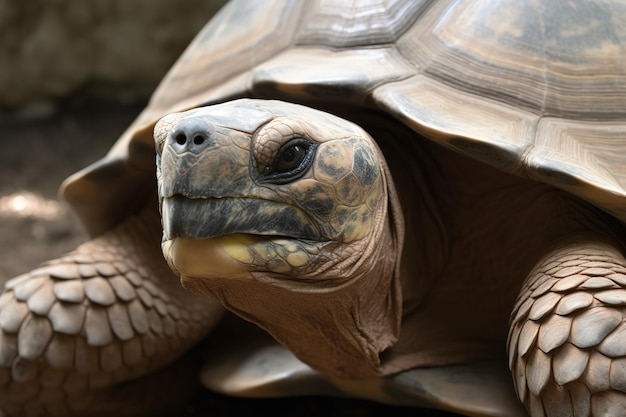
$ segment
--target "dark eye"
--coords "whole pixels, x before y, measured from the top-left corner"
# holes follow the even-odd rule
[[[286,146],[286,147],[280,150],[275,161],[274,170],[275,173],[287,172],[296,169],[302,162],[306,156],[308,146],[296,143],[296,144]]]
[[[262,175],[261,182],[268,182],[278,184],[284,184],[292,181],[303,175],[307,170],[313,160],[314,152],[316,145],[306,138],[300,137],[291,140],[283,145],[278,151],[271,165],[265,167],[262,171]]]

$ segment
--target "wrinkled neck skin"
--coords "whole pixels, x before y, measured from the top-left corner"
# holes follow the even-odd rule
[[[228,309],[265,330],[302,360],[321,372],[338,377],[369,377],[382,374],[380,354],[397,340],[402,316],[402,303],[399,279],[399,263],[398,254],[402,249],[404,234],[403,220],[395,190],[389,182],[389,173],[383,158],[380,154],[383,191],[371,229],[367,236],[359,241],[347,243],[333,242],[305,242],[316,247],[307,249],[324,254],[325,258],[316,260],[310,273],[291,276],[262,272],[249,272],[246,277],[194,277],[181,274],[182,285],[190,291],[215,297]]]

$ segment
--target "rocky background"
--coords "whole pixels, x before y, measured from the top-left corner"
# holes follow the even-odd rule
[[[87,238],[73,213],[56,197],[58,185],[70,174],[102,157],[146,103],[150,93],[196,32],[221,5],[224,0],[30,0],[26,1],[0,0],[0,283],[32,268],[41,262],[68,251]],[[181,409],[180,416],[233,416],[245,413],[254,415],[345,416],[452,416],[448,414],[406,408],[388,407],[363,401],[316,398],[303,398],[276,400],[249,400],[228,398],[202,391],[194,402]]]
[[[0,0],[0,110],[30,112],[49,110],[59,101],[78,94],[120,99],[146,98],[194,35],[223,4],[225,0],[62,0]]]

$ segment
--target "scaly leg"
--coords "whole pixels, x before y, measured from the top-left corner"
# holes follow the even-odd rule
[[[513,311],[508,346],[511,370],[518,395],[533,417],[544,416],[625,416],[626,411],[626,261],[623,251],[602,238],[583,240],[563,246],[542,260],[529,276],[522,289],[516,306]]]
[[[31,272],[8,281],[0,298],[0,408],[7,416],[139,415],[165,411],[164,407],[176,403],[185,381],[173,380],[180,368],[169,371],[157,371],[176,360],[207,334],[220,318],[222,310],[217,304],[184,291],[162,258],[160,251],[160,226],[157,214],[146,211],[141,216],[132,218],[103,236],[81,245],[74,251],[58,259],[46,263]],[[196,376],[188,376],[194,382]]]

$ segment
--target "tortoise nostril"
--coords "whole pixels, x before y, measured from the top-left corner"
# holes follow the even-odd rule
[[[180,145],[184,145],[186,143],[187,139],[186,135],[182,133],[181,133],[175,136],[175,138],[176,142]]]
[[[169,143],[177,153],[184,153],[188,152],[195,153],[203,152],[205,148],[209,147],[212,142],[211,136],[214,128],[203,120],[194,118],[180,121],[169,133]]]

